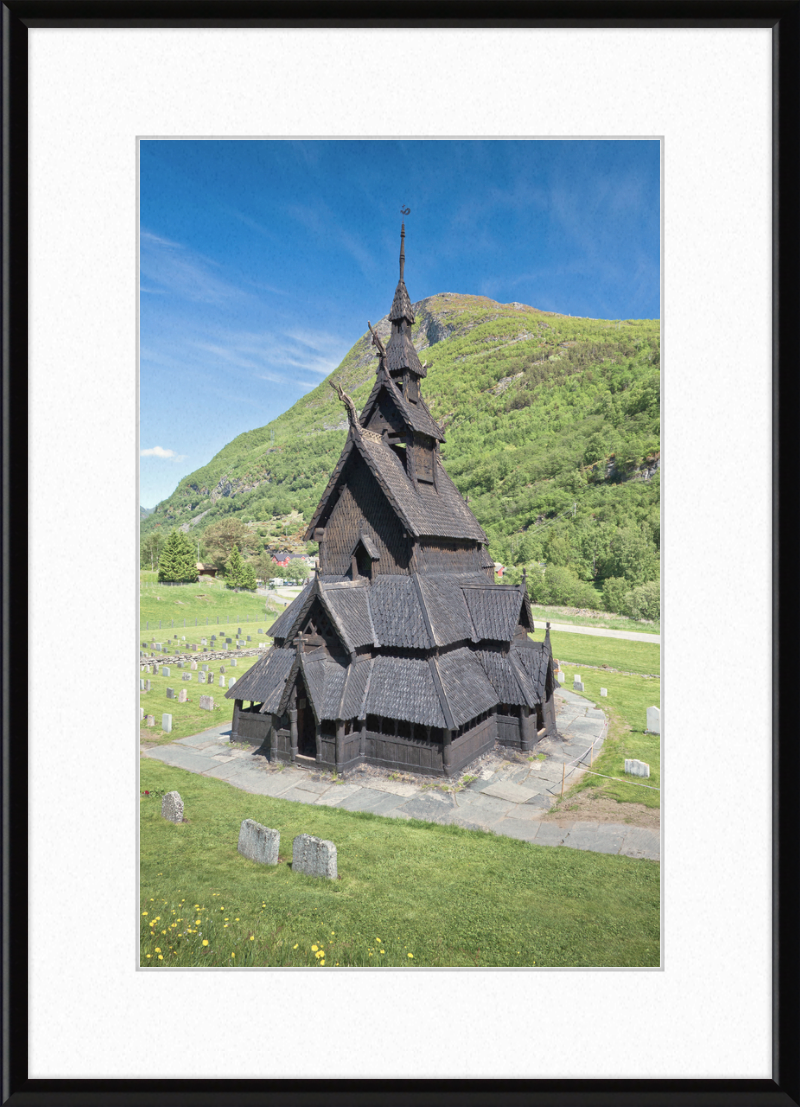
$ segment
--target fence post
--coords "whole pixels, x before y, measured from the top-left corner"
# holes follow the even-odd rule
[[[562,765],[562,777],[561,794],[561,798],[563,798],[564,787],[565,775],[565,762]]]

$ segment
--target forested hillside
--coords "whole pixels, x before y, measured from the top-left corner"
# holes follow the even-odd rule
[[[428,405],[447,435],[441,452],[448,471],[489,536],[491,555],[511,569],[505,579],[517,580],[524,565],[534,600],[607,608],[650,619],[658,615],[659,537],[659,385],[660,329],[658,320],[591,320],[543,312],[522,304],[500,304],[483,297],[444,293],[415,304],[414,346],[430,367],[422,388]],[[181,481],[173,495],[142,521],[142,536],[164,533],[178,525],[200,540],[207,527],[233,516],[250,527],[253,555],[266,545],[297,543],[340,454],[346,436],[344,411],[327,380],[270,424],[238,436],[205,466]],[[377,363],[366,332],[328,380],[340,381],[361,408],[370,390]],[[375,327],[383,338],[390,332],[386,317]]]

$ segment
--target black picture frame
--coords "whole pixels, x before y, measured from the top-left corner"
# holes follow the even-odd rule
[[[366,1105],[504,1103],[510,1105],[680,1107],[782,1107],[800,1103],[800,944],[798,940],[798,837],[795,790],[800,774],[800,748],[790,724],[794,646],[792,620],[800,612],[794,547],[791,539],[794,424],[798,414],[797,320],[800,256],[798,145],[800,137],[800,0],[655,0],[530,0],[521,3],[435,2],[425,4],[316,2],[271,3],[260,0],[7,0],[2,6],[2,159],[3,163],[2,288],[3,483],[2,488],[3,788],[3,1103],[21,1107],[77,1104],[241,1107],[258,1104]],[[773,1078],[769,1080],[377,1080],[29,1080],[28,1071],[27,934],[11,921],[11,906],[28,902],[26,783],[28,768],[25,702],[9,696],[10,682],[26,682],[27,477],[19,460],[27,451],[27,157],[27,29],[39,27],[253,27],[297,25],[351,27],[373,26],[771,28],[773,40],[773,667]]]

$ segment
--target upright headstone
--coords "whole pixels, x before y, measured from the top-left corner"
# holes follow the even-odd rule
[[[292,871],[329,879],[337,879],[337,851],[334,843],[305,834],[301,834],[293,839],[293,852]]]
[[[170,675],[170,668],[166,666],[162,666],[161,671],[161,675],[164,677],[169,677]]]
[[[175,692],[173,688],[167,687],[166,692],[166,697],[171,699],[175,699]]]
[[[172,791],[165,794],[162,800],[162,806],[161,813],[163,818],[174,823],[182,823],[184,816],[184,805],[180,794],[176,791]]]
[[[601,687],[600,692],[601,697],[607,697],[607,689]]]
[[[647,708],[646,716],[647,720],[646,731],[649,733],[660,734],[660,708],[656,706],[652,706]]]
[[[250,819],[246,819],[241,824],[238,841],[238,852],[248,859],[260,864],[277,865],[279,852],[280,834],[278,830],[268,828]]]
[[[162,716],[162,730],[167,733],[171,733],[172,729],[172,715],[165,712]]]
[[[188,691],[184,688],[179,690],[178,698],[178,702],[187,702],[188,698]]]
[[[199,704],[200,708],[209,711],[213,711],[214,707],[214,702],[213,697],[205,695],[201,695]]]
[[[650,774],[650,768],[648,764],[636,759],[625,759],[625,773],[649,778]]]

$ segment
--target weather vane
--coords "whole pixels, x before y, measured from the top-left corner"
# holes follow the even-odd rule
[[[406,215],[410,214],[410,208],[407,206],[401,208],[401,214]]]

